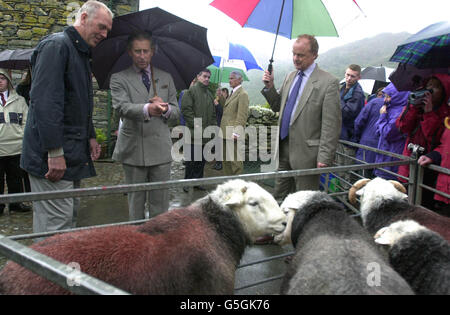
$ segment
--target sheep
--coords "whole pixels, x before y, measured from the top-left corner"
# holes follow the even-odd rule
[[[362,220],[364,225],[372,236],[380,229],[396,221],[410,219],[436,232],[450,242],[450,218],[445,217],[423,207],[409,204],[407,199],[406,190],[400,182],[386,180],[381,178],[370,179],[362,179],[354,183],[349,192],[349,202],[356,205],[356,196],[360,196],[360,209]]]
[[[417,295],[439,294],[446,295],[450,294],[450,244],[438,234],[420,225],[416,222],[411,220],[406,220],[393,223],[377,232],[375,236],[375,242],[381,244],[390,246],[389,255],[390,262],[393,267],[410,285]]]
[[[255,183],[238,180],[233,180],[220,185],[208,195],[185,208],[175,209],[155,217],[140,226],[128,226],[97,228],[52,236],[31,246],[35,250],[66,264],[73,262],[80,264],[81,271],[128,292],[135,294],[233,294],[235,270],[247,246],[252,244],[258,237],[268,234],[278,234],[284,230],[286,223],[285,215],[272,195]],[[9,262],[0,273],[0,294],[69,294],[69,291],[38,276],[13,262]]]
[[[342,206],[325,193],[317,191],[300,191],[287,196],[281,206],[282,210],[289,213],[287,227],[283,233],[273,239],[281,245],[291,240],[295,248],[295,255],[289,265],[281,286],[280,294],[414,294],[408,285],[388,264],[386,258],[379,253],[375,243],[363,227],[346,213]],[[290,230],[290,238],[288,234]]]

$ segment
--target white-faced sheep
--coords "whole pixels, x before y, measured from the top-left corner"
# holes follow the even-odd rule
[[[75,262],[80,265],[81,271],[133,294],[233,294],[235,271],[247,245],[251,244],[258,237],[271,233],[278,234],[284,230],[286,218],[276,201],[269,193],[255,183],[238,180],[233,180],[219,186],[207,196],[198,200],[188,207],[169,211],[152,219],[140,226],[129,226],[98,228],[85,231],[67,233],[53,236],[31,246],[35,250],[66,264]],[[70,292],[38,276],[13,262],[9,262],[0,273],[0,294],[69,294]]]
[[[290,263],[281,287],[281,294],[414,294],[408,285],[388,264],[384,256],[380,254],[373,240],[362,226],[347,214],[342,206],[325,193],[316,191],[301,191],[288,196],[281,206],[282,210],[290,213],[286,230],[283,234],[275,237],[275,241],[283,244],[291,239],[293,244],[296,248],[294,256]],[[290,231],[290,236],[286,234]]]
[[[450,242],[450,218],[442,216],[432,211],[420,206],[411,205],[407,200],[406,189],[399,182],[386,180],[381,178],[370,179],[362,179],[353,184],[349,192],[349,201],[356,206],[358,195],[360,198],[360,210],[363,223],[372,236],[380,229],[394,222],[408,219],[413,220],[426,227],[436,232]]]
[[[438,234],[420,225],[416,222],[411,220],[406,220],[393,223],[377,232],[375,236],[375,241],[380,244],[390,245],[389,256],[390,263],[393,267],[410,285],[416,294],[429,294],[450,295],[450,244]]]

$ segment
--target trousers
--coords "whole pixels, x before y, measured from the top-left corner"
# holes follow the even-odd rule
[[[76,224],[73,220],[77,213],[80,205],[79,198],[65,198],[63,199],[55,199],[49,200],[33,201],[33,232],[37,233],[55,231],[73,228]],[[44,178],[36,177],[30,174],[29,175],[30,183],[32,192],[45,192],[59,190],[68,190],[70,189],[79,188],[81,181],[71,181],[61,180],[57,182],[52,182]],[[35,239],[36,242],[42,239]]]
[[[128,193],[129,217],[130,221],[145,219],[145,204],[148,203],[149,209],[149,217],[153,217],[167,211],[169,206],[169,192],[167,188],[147,191],[133,192]],[[123,164],[125,179],[126,184],[134,184],[164,181],[170,180],[170,176],[171,162],[153,166],[134,166],[126,164]]]

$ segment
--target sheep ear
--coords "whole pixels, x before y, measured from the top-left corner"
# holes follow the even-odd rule
[[[358,196],[362,196],[364,192],[365,188],[364,187],[356,191],[356,195]]]
[[[230,207],[236,206],[241,204],[242,202],[242,200],[241,195],[237,194],[232,194],[228,196],[224,202],[224,205]]]
[[[391,245],[392,243],[392,238],[390,237],[390,233],[387,232],[388,228],[389,227],[384,227],[377,232],[374,237],[376,243],[383,245]]]
[[[361,196],[363,192],[362,188],[371,180],[369,179],[364,179],[366,178],[359,180],[355,183],[353,185],[350,189],[348,194],[348,198],[351,204],[356,205],[357,200],[356,199],[356,195]]]

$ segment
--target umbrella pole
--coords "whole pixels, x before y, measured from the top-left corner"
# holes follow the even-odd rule
[[[268,70],[270,74],[271,74],[273,70],[273,66],[272,65],[274,60],[273,59],[275,49],[278,35],[281,22],[282,18],[282,16],[284,8],[285,0],[283,0],[281,10],[279,19],[276,34],[273,49],[271,59],[270,58],[269,63]]]

